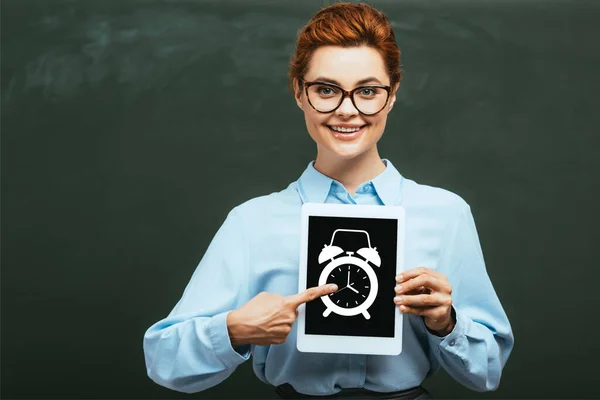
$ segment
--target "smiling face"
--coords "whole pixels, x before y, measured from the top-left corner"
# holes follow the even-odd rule
[[[328,113],[322,113],[314,109],[315,101],[310,104],[304,87],[300,90],[297,80],[295,83],[297,104],[304,112],[308,132],[317,145],[318,152],[317,162],[333,162],[352,159],[357,157],[373,155],[378,156],[376,145],[384,131],[388,114],[396,98],[395,94],[397,86],[391,89],[389,97],[382,110],[374,115],[365,115],[358,111],[350,98],[346,97],[335,111]],[[319,48],[314,52],[307,71],[303,78],[304,82],[326,82],[334,84],[347,91],[360,87],[372,85],[377,86],[390,86],[390,79],[386,71],[383,59],[375,49],[365,46],[347,48],[335,46],[325,46]],[[323,97],[325,103],[333,92],[327,87],[312,86],[308,88]],[[368,89],[360,90],[354,98],[360,102],[361,95],[366,99],[375,93]],[[369,110],[366,103],[357,103],[362,112]]]

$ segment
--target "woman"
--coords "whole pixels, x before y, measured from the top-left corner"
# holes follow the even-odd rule
[[[291,183],[285,190],[249,200],[232,210],[210,244],[179,301],[168,317],[148,328],[143,341],[148,375],[158,384],[182,392],[198,392],[219,384],[252,355],[255,374],[264,382],[275,386],[282,399],[305,395],[374,398],[428,398],[428,393],[419,385],[441,366],[457,381],[476,391],[494,390],[499,384],[501,373],[514,344],[511,327],[486,272],[474,222],[468,204],[458,196],[443,189],[422,185],[401,176],[389,160],[381,160],[377,149],[401,79],[399,53],[390,24],[384,15],[368,5],[336,4],[320,10],[299,34],[295,56],[290,63],[290,81],[298,107],[303,111],[308,132],[317,145],[317,155],[297,181]],[[409,268],[397,277],[395,303],[406,316],[402,352],[399,356],[380,356],[301,353],[295,349],[297,306],[335,291],[337,287],[321,286],[297,294],[300,226],[300,209],[303,202],[392,205],[403,205],[407,214],[405,266]]]

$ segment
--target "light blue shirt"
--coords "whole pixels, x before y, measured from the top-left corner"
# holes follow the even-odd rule
[[[254,372],[261,381],[276,386],[289,382],[298,392],[314,395],[329,395],[346,388],[361,388],[381,392],[397,391],[417,386],[441,366],[457,381],[476,391],[494,390],[499,384],[502,370],[514,345],[512,329],[488,276],[473,217],[469,206],[461,197],[446,190],[420,184],[401,176],[389,160],[384,160],[387,168],[374,179],[361,185],[353,196],[338,182],[318,172],[311,162],[299,179],[281,191],[249,200],[231,210],[206,251],[178,302],[168,316],[149,327],[142,341],[148,376],[158,384],[177,391],[193,393],[215,386],[231,375],[238,365],[252,358]],[[422,317],[404,314],[402,354],[394,356],[302,353],[296,349],[296,323],[284,344],[264,346],[250,345],[234,349],[229,339],[226,321],[228,312],[238,308],[263,291],[287,296],[298,292],[300,241],[300,211],[303,202],[384,205],[402,205],[406,212],[404,268],[424,266],[446,274],[453,289],[452,296],[457,322],[452,332],[444,337],[435,336],[427,330]]]

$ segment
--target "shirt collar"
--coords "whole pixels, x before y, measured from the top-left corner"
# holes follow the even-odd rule
[[[314,168],[314,160],[312,160],[298,180],[298,184],[303,202],[324,203],[330,192],[332,183],[337,181],[323,174]],[[370,181],[373,185],[377,194],[385,205],[388,206],[399,204],[403,179],[401,175],[389,160],[383,159],[387,169]]]
[[[393,206],[399,204],[402,193],[403,183],[404,179],[402,176],[390,161],[386,159],[382,159],[386,165],[386,169],[371,181],[379,197],[386,206]]]

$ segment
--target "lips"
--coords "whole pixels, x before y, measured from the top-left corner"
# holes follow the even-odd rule
[[[343,132],[332,128],[332,125],[327,125],[328,130],[331,132],[336,139],[346,141],[353,140],[357,138],[363,134],[367,125],[358,126],[356,125],[335,125],[335,127],[341,128],[352,131],[348,132]],[[357,126],[360,129],[356,130]]]

